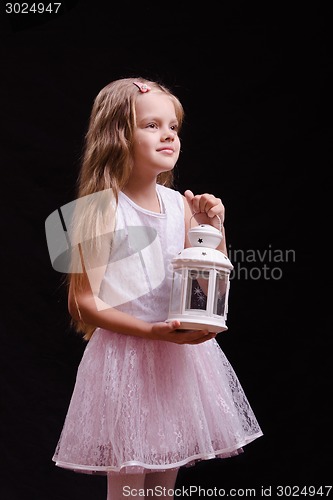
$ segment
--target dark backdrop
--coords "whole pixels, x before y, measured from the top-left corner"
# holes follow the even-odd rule
[[[324,278],[327,267],[322,249],[330,226],[329,211],[320,210],[320,217],[313,217],[314,207],[329,197],[329,164],[332,137],[330,83],[332,58],[328,11],[319,3],[298,7],[291,2],[253,6],[253,2],[205,2],[195,7],[193,3],[156,4],[152,2],[106,2],[103,6],[93,2],[63,2],[59,15],[6,15],[5,2],[1,2],[1,74],[0,81],[1,121],[0,155],[1,161],[1,348],[1,498],[42,500],[105,499],[106,492],[105,478],[82,475],[56,468],[51,460],[62,426],[85,344],[70,329],[62,276],[51,268],[43,225],[50,212],[73,199],[82,146],[93,98],[104,85],[116,78],[139,75],[163,81],[180,97],[187,113],[182,136],[182,154],[176,170],[176,187],[183,192],[188,187],[196,193],[211,192],[222,198],[226,208],[226,229],[229,249],[236,271],[232,280],[228,321],[229,331],[217,338],[236,371],[263,430],[264,436],[246,447],[242,456],[226,460],[213,460],[179,472],[178,486],[200,485],[205,488],[256,488],[256,496],[262,496],[260,487],[276,487],[322,485],[330,484],[331,413],[329,408],[331,335],[327,316],[318,306],[325,303]]]

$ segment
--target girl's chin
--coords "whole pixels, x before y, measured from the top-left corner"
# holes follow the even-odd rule
[[[163,174],[164,173],[171,172],[174,168],[175,167],[171,167],[167,169],[160,169],[157,175]]]
[[[160,165],[160,168],[159,169],[160,173],[165,172],[167,172],[173,170],[175,168],[175,164],[173,162],[172,164],[170,163],[169,165],[165,164],[166,165]]]

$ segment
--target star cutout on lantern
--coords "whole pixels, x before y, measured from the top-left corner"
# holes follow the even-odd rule
[[[198,240],[199,243],[202,243],[203,241],[202,237],[201,239],[200,237]]]

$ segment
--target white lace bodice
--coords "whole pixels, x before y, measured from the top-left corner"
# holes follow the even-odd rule
[[[185,230],[183,198],[179,192],[161,185],[156,185],[161,208],[161,213],[152,212],[142,208],[136,204],[122,192],[120,193],[116,216],[115,236],[106,271],[99,294],[100,298],[109,305],[143,320],[152,322],[163,321],[167,318],[169,307],[172,271],[171,259],[184,247]]]

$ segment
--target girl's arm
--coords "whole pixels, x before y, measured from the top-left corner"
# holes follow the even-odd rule
[[[84,273],[82,285],[79,292],[74,293],[74,288],[71,281],[69,289],[68,304],[69,312],[74,319],[83,321],[84,323],[122,334],[135,336],[153,340],[162,340],[179,344],[199,344],[216,336],[205,330],[180,332],[176,330],[180,327],[180,322],[176,321],[169,323],[164,322],[154,323],[147,322],[134,317],[109,306],[98,297],[98,291],[100,286],[102,273],[100,269],[89,271],[89,279],[86,272]]]

